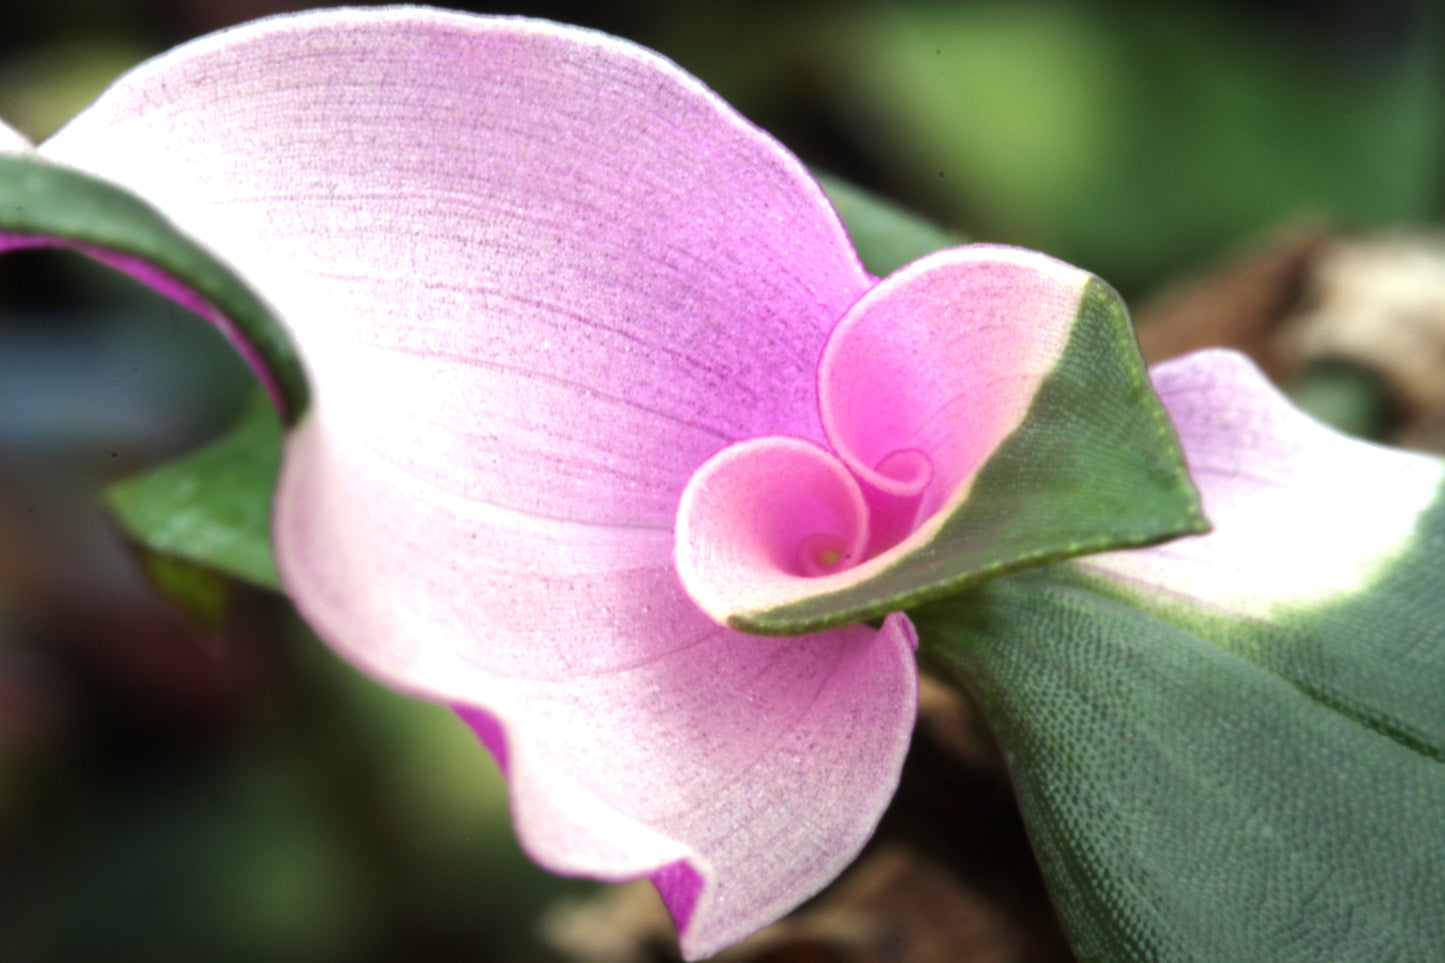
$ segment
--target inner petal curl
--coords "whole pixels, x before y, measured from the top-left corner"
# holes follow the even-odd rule
[[[1089,274],[1042,255],[1011,248],[977,245],[932,254],[879,282],[842,315],[823,348],[817,371],[818,409],[825,444],[771,437],[742,442],[715,456],[692,477],[680,502],[675,548],[678,572],[689,595],[718,622],[751,631],[787,630],[794,617],[759,620],[756,615],[812,605],[803,620],[812,625],[842,624],[852,614],[878,615],[878,603],[918,598],[933,586],[945,586],[979,567],[1001,564],[968,539],[956,540],[945,553],[931,543],[966,501],[981,467],[1021,422],[1044,379],[1054,370],[1076,320]]]
[[[774,436],[747,440],[721,451],[694,474],[683,494],[676,527],[675,558],[680,577],[704,610],[720,621],[738,604],[764,606],[796,596],[799,580],[841,576],[864,560],[870,541],[870,509],[862,488],[839,458],[814,443],[791,437]],[[728,610],[714,612],[707,606],[708,599],[726,600]]]

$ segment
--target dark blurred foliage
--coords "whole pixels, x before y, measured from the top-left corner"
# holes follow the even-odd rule
[[[273,595],[234,587],[222,623],[202,630],[159,601],[99,505],[105,482],[184,451],[218,430],[240,403],[249,379],[219,339],[193,318],[78,258],[49,253],[0,258],[0,960],[526,960],[556,958],[536,934],[543,908],[579,887],[532,868],[511,839],[501,782],[484,753],[446,711],[388,694],[337,662]],[[657,48],[704,79],[808,161],[894,197],[972,238],[1037,246],[1100,272],[1131,296],[1282,225],[1315,224],[1167,314],[1170,338],[1193,344],[1202,325],[1230,326],[1219,305],[1238,305],[1237,317],[1277,318],[1298,297],[1302,266],[1318,249],[1323,230],[1439,222],[1445,183],[1445,26],[1431,4],[1402,2],[1008,3],[618,0],[609,4],[555,0],[493,9],[595,26]],[[914,760],[885,837],[930,857],[902,864],[883,846],[839,890],[847,926],[908,882],[982,926],[977,959],[1063,958],[997,767],[924,748]],[[8,5],[0,15],[0,116],[41,138],[131,64],[202,32],[297,6],[282,0],[49,0]],[[755,959],[866,959],[817,949],[839,932],[823,901]],[[979,834],[937,835],[960,784],[972,788],[959,813],[1008,844],[983,846]],[[605,933],[573,938],[567,944],[600,957]]]

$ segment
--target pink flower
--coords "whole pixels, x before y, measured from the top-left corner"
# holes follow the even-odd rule
[[[669,61],[620,40],[554,24],[409,9],[322,12],[262,21],[190,43],[135,70],[37,151],[141,196],[247,280],[285,324],[305,363],[314,399],[289,434],[274,515],[274,545],[287,590],[318,633],[354,664],[393,687],[457,706],[509,777],[519,839],[537,861],[559,872],[613,879],[652,877],[678,922],[685,954],[704,957],[777,918],[825,885],[859,852],[893,793],[913,726],[917,685],[912,624],[897,610],[1024,564],[1158,540],[1202,527],[1168,422],[1142,373],[1118,299],[1091,275],[1035,253],[981,245],[937,253],[880,282],[866,274],[824,194],[795,158]],[[81,245],[224,323],[204,301],[133,256]],[[1039,406],[1045,390],[1079,394],[1087,405]],[[274,389],[280,380],[240,333],[234,335]],[[11,234],[0,246],[48,240]]]

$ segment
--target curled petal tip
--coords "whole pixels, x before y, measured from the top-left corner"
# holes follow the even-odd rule
[[[1086,272],[1036,252],[983,245],[939,251],[882,280],[843,314],[823,349],[818,371],[818,403],[829,449],[780,438],[753,439],[723,451],[692,476],[677,514],[677,563],[684,585],[703,609],[724,625],[762,634],[791,634],[873,618],[950,594],[974,582],[1021,566],[1198,530],[1197,500],[1163,411],[1150,389],[1126,313],[1115,292]],[[846,531],[816,520],[818,506],[835,504],[847,491]]]
[[[765,437],[729,446],[702,466],[689,481],[680,500],[674,551],[679,578],[695,602],[723,625],[735,613],[771,606],[797,597],[811,580],[837,575],[856,567],[869,543],[869,510],[858,482],[836,458],[816,444],[794,438]]]
[[[898,448],[883,456],[871,470],[867,477],[875,486],[889,493],[905,497],[922,494],[933,481],[935,471],[933,461],[927,452],[916,448]]]

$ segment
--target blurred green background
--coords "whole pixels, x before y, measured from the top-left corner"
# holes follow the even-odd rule
[[[221,342],[193,317],[74,256],[26,253],[0,258],[0,961],[143,960],[555,960],[537,936],[537,918],[556,900],[588,891],[587,884],[555,879],[528,864],[510,834],[503,786],[488,757],[447,711],[393,696],[342,666],[298,625],[281,599],[237,587],[225,623],[200,630],[156,599],[99,503],[103,484],[188,449],[220,429],[241,404],[249,379]],[[1321,220],[1345,228],[1440,222],[1445,195],[1445,25],[1429,3],[723,2],[558,2],[489,8],[591,25],[656,47],[698,75],[811,163],[889,196],[972,238],[1034,246],[1098,272],[1131,297],[1282,225]],[[49,0],[8,5],[0,15],[0,115],[36,139],[54,130],[127,67],[193,35],[292,7],[283,0]]]

